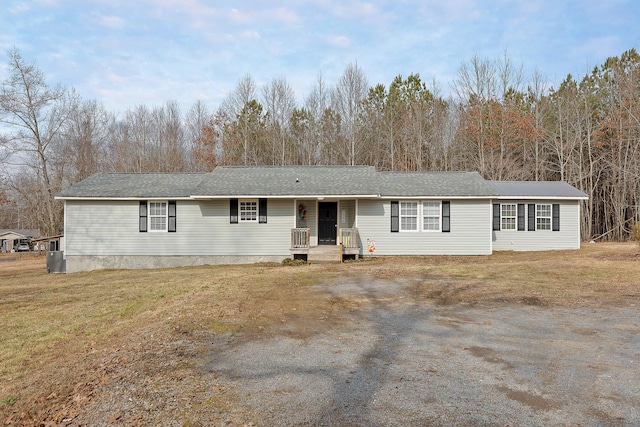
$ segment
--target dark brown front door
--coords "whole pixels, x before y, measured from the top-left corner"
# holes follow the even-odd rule
[[[336,245],[337,221],[337,202],[319,202],[318,207],[318,241],[319,245]]]

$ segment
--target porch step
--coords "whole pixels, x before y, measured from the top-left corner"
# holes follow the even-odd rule
[[[309,248],[308,258],[308,262],[312,263],[316,262],[340,262],[340,247],[336,245],[319,245],[314,247]]]

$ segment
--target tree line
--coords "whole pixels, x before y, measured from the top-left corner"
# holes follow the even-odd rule
[[[0,90],[0,228],[36,228],[45,236],[63,232],[62,204],[54,200],[55,193],[97,172],[174,172],[209,171],[219,165],[373,165],[379,170],[412,171],[477,171],[488,180],[564,180],[590,196],[582,205],[582,233],[583,239],[628,240],[633,221],[640,219],[640,56],[634,48],[609,59],[579,80],[570,75],[554,88],[538,73],[526,79],[521,66],[514,64],[507,55],[496,59],[473,57],[462,64],[451,84],[451,96],[443,97],[438,82],[424,82],[418,73],[395,77],[391,83],[370,85],[358,64],[349,64],[336,84],[330,84],[320,75],[300,105],[287,79],[279,76],[260,88],[249,74],[241,78],[234,89],[215,110],[198,100],[185,112],[173,100],[157,106],[138,105],[123,112],[108,112],[98,100],[85,100],[73,89],[47,83],[41,70],[14,49],[9,52],[8,74]]]

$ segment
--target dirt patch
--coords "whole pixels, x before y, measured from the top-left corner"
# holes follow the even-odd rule
[[[541,396],[524,391],[515,390],[501,386],[496,388],[505,394],[508,398],[521,403],[537,411],[549,411],[558,407],[557,402],[552,401]]]
[[[524,304],[534,306],[543,306],[546,304],[540,298],[536,297],[525,297],[520,301]]]
[[[514,368],[514,365],[506,361],[500,357],[498,352],[492,349],[484,347],[473,346],[467,349],[475,356],[481,358],[487,362],[492,363],[502,364],[506,369],[510,369]]]

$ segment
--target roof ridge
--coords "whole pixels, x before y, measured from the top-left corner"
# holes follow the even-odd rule
[[[124,175],[128,174],[131,175],[155,174],[159,175],[180,174],[191,174],[195,175],[200,174],[206,174],[211,172],[192,172],[194,171],[188,172],[144,172],[126,172],[110,171],[108,172],[97,172],[96,174]]]

